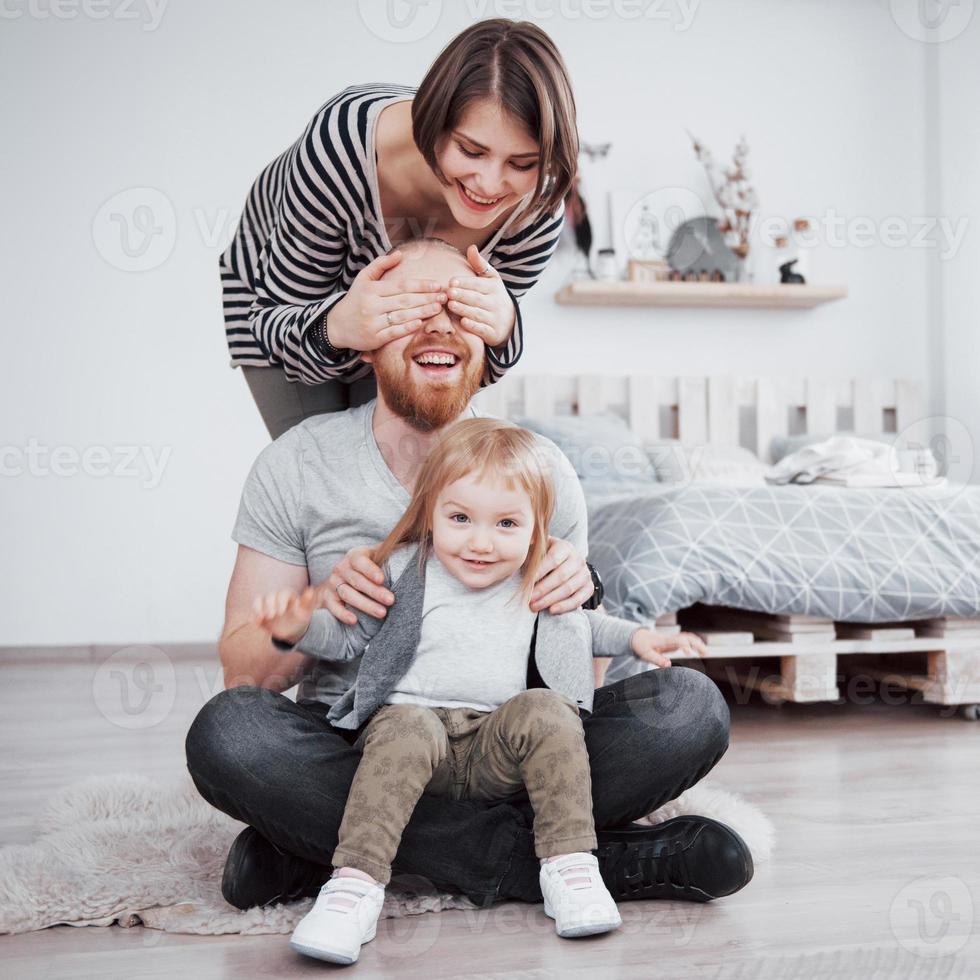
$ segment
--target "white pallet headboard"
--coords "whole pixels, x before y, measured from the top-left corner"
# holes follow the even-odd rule
[[[922,417],[921,385],[911,380],[845,380],[744,378],[731,376],[692,377],[508,374],[502,381],[478,392],[476,403],[483,412],[503,418],[590,414],[605,410],[617,412],[644,441],[673,438],[689,444],[743,445],[767,461],[773,436],[803,433],[825,434],[843,430],[865,434],[899,432]]]

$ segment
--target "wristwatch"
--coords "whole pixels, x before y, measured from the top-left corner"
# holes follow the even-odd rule
[[[337,348],[330,342],[327,329],[327,320],[329,309],[324,311],[320,319],[319,330],[317,338],[319,342],[320,347],[331,359],[338,360],[342,359],[349,355],[349,351]]]
[[[604,589],[603,584],[598,572],[594,566],[587,562],[586,565],[590,572],[594,588],[594,592],[586,602],[582,604],[582,608],[588,610],[595,610],[601,605],[604,595]]]

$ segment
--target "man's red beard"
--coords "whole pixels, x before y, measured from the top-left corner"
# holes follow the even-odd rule
[[[422,432],[429,432],[443,427],[459,417],[479,389],[484,367],[484,358],[472,358],[468,349],[460,350],[451,345],[439,347],[455,354],[462,368],[459,380],[419,382],[412,375],[412,358],[424,349],[420,344],[419,349],[396,353],[384,347],[377,351],[373,365],[379,392],[390,409],[414,428]]]

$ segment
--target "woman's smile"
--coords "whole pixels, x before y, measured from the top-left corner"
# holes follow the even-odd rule
[[[457,179],[456,183],[461,201],[470,209],[483,213],[491,211],[500,206],[501,203],[509,199],[510,195],[505,195],[490,199],[477,195],[468,188],[461,180]]]

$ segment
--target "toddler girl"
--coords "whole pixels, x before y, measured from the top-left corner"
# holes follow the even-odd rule
[[[331,707],[327,717],[335,727],[361,729],[355,745],[363,754],[352,784],[332,861],[335,872],[293,934],[290,945],[299,952],[336,963],[356,962],[362,944],[373,939],[401,834],[423,792],[461,799],[500,801],[526,790],[534,813],[534,834],[545,913],[554,919],[559,937],[575,937],[611,931],[622,923],[617,907],[602,881],[596,858],[589,761],[578,704],[590,709],[593,680],[591,657],[632,654],[661,666],[670,665],[663,651],[698,643],[688,635],[662,637],[631,622],[580,610],[558,616],[530,612],[528,599],[547,546],[554,494],[538,441],[527,431],[494,418],[469,418],[449,426],[422,466],[408,510],[374,555],[396,600],[383,621],[359,613],[357,626],[345,627],[319,606],[316,588],[299,595],[272,594],[256,601],[255,620],[281,649],[296,649],[327,659],[361,658],[355,685]],[[528,688],[531,641],[535,647],[534,668],[548,686]]]

